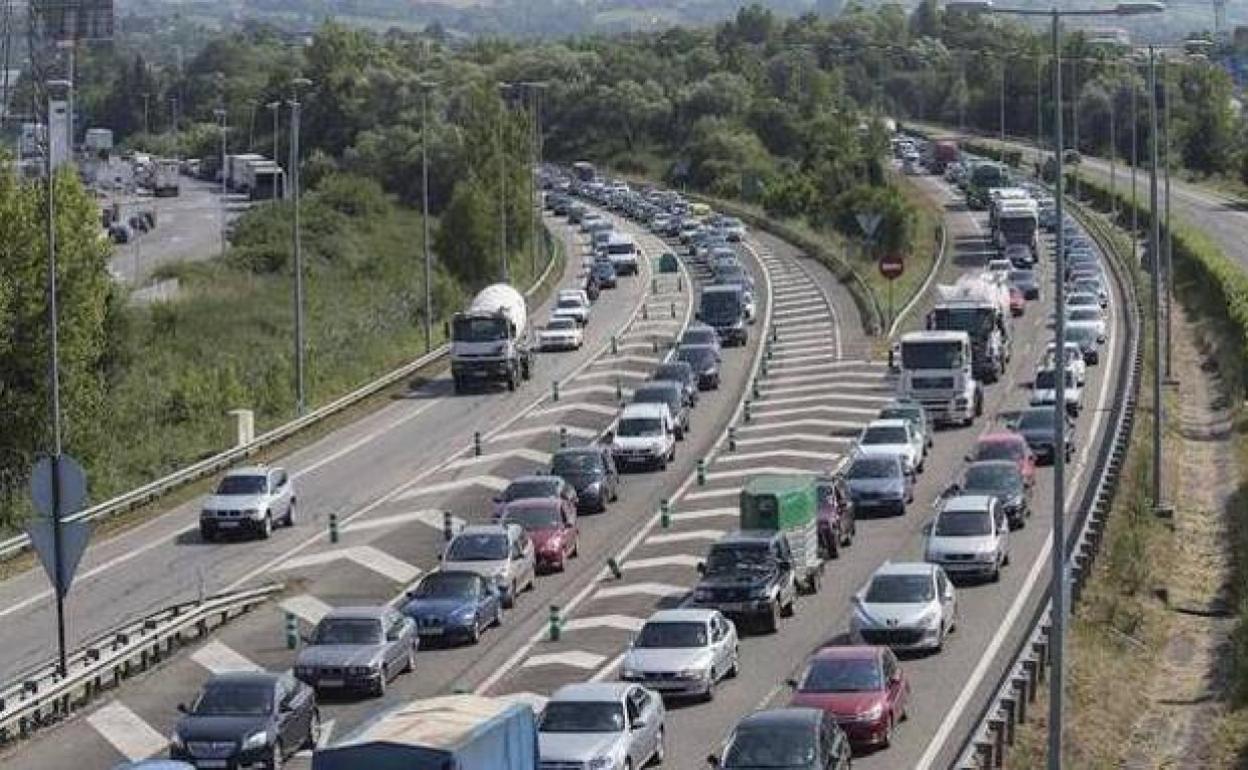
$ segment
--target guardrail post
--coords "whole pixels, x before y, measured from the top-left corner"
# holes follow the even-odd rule
[[[735,426],[729,426],[728,431],[728,450],[735,452],[737,448],[736,430]]]
[[[480,431],[475,431],[473,437],[473,450],[474,456],[480,457],[482,453],[482,440]]]
[[[1005,730],[1004,721],[999,715],[988,720],[989,727],[992,734],[993,746],[993,755],[992,768],[1002,768],[1004,763],[1005,735]]]
[[[667,498],[663,498],[660,502],[660,524],[662,529],[669,529],[671,525],[671,511],[670,502]]]
[[[444,540],[449,542],[453,536],[454,532],[454,526],[453,517],[451,511],[445,510],[443,513],[443,530]]]
[[[1036,698],[1039,680],[1038,671],[1038,666],[1034,660],[1026,659],[1021,663],[1026,677],[1026,690],[1028,702],[1034,703]]]
[[[696,472],[697,486],[705,486],[706,482],[706,460],[701,458],[697,461]]]
[[[298,629],[298,620],[294,613],[288,612],[285,615],[285,637],[287,649],[293,650],[297,648],[299,640]]]
[[[1017,719],[1019,723],[1025,723],[1027,718],[1027,704],[1030,698],[1027,685],[1028,683],[1027,679],[1023,677],[1016,677],[1011,680],[1011,685],[1014,691],[1014,701],[1016,705]]]
[[[340,539],[340,530],[338,516],[337,512],[331,512],[329,516],[329,537],[331,543],[338,543]]]
[[[555,642],[559,641],[561,637],[561,632],[562,620],[558,605],[550,605],[549,609],[548,624],[548,636],[550,641]]]

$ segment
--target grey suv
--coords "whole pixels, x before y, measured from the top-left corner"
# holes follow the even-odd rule
[[[667,380],[649,382],[640,386],[633,392],[632,403],[657,403],[666,404],[672,416],[675,427],[675,438],[682,441],[690,428],[691,409],[686,400],[682,384],[678,382]]]

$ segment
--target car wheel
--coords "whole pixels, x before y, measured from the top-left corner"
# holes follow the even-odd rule
[[[273,522],[271,512],[266,512],[266,513],[261,525],[260,538],[266,540],[271,537],[273,530]]]
[[[739,673],[739,647],[734,647],[733,653],[730,665],[725,675],[725,678],[736,678]]]
[[[504,611],[500,603],[497,608],[496,612],[491,624],[492,627],[501,627],[503,623]]]
[[[474,620],[470,628],[468,638],[469,643],[474,645],[479,642],[481,635],[481,629],[478,623]]]
[[[513,608],[517,597],[517,585],[513,582],[510,587],[509,591],[503,596],[502,606],[506,608]]]
[[[282,767],[284,758],[282,746],[280,740],[274,743],[269,759],[266,764],[267,770],[278,770]]]
[[[990,582],[994,583],[998,583],[1000,581],[1001,563],[998,563],[994,568],[990,576]]]
[[[311,749],[315,749],[319,742],[322,730],[321,718],[318,710],[314,709],[311,718],[304,748]]]
[[[841,528],[839,522],[832,534],[828,547],[829,559],[837,559],[840,555],[840,547],[843,541]]]
[[[665,760],[665,732],[661,727],[657,737],[657,744],[651,759],[651,765],[656,766],[662,765]]]
[[[791,598],[786,604],[780,606],[779,613],[781,617],[792,617],[795,613],[795,598]]]
[[[1010,563],[1010,556],[1008,551],[1003,555],[1002,566],[1008,566]]]
[[[894,725],[892,717],[890,715],[887,719],[885,730],[880,743],[881,748],[886,748],[890,747],[893,741]]]
[[[284,525],[287,527],[293,527],[295,522],[295,514],[296,500],[292,498],[284,518]]]
[[[778,610],[774,602],[768,605],[768,610],[762,615],[763,626],[763,630],[774,634],[778,629]]]
[[[388,679],[386,670],[384,664],[380,670],[380,674],[377,683],[373,688],[372,695],[377,698],[384,698],[388,688]]]
[[[408,650],[405,661],[404,668],[402,669],[402,673],[406,674],[414,672],[415,667],[415,647],[413,644]]]

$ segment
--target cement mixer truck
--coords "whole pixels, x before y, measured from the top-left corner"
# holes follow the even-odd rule
[[[991,274],[963,275],[955,285],[937,285],[938,299],[934,308],[928,313],[926,327],[932,331],[958,331],[968,333],[971,343],[974,377],[982,382],[995,382],[1004,372],[1011,354],[1010,317],[1008,288]]]
[[[499,283],[486,287],[475,296],[467,309],[453,316],[451,327],[451,367],[456,393],[462,392],[472,383],[504,382],[509,390],[514,390],[520,380],[530,379],[533,360],[533,347],[524,297],[510,285]]]

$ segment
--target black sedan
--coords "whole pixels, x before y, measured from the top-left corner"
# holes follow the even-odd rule
[[[676,358],[690,366],[697,377],[698,388],[702,390],[713,390],[718,389],[720,382],[720,370],[721,356],[717,349],[710,345],[697,345],[683,344],[677,349]]]
[[[1037,458],[1037,464],[1051,464],[1055,461],[1056,431],[1055,410],[1050,406],[1029,408],[1022,411],[1013,425],[1013,429],[1023,437]],[[1064,439],[1065,449],[1065,458],[1068,462],[1074,455],[1074,444],[1073,440],[1074,426],[1067,415]]]
[[[698,401],[699,387],[699,378],[692,367],[688,362],[677,360],[671,360],[658,366],[651,378],[655,381],[671,381],[678,382],[681,386],[685,400],[689,406],[696,406]]]
[[[1030,514],[1030,488],[1027,484],[1018,463],[1012,460],[996,460],[972,462],[964,472],[961,480],[946,490],[946,496],[959,495],[985,495],[995,497],[1003,508],[1013,529],[1022,528]]]
[[[1011,286],[1018,289],[1026,300],[1039,300],[1041,291],[1039,281],[1037,278],[1034,270],[1028,269],[1014,269],[1009,272],[1009,281]]]
[[[320,718],[313,689],[289,675],[263,672],[217,674],[207,681],[191,706],[178,705],[184,715],[177,724],[170,747],[170,758],[190,762],[198,768],[280,768],[286,757],[304,748],[314,748],[320,731]]]
[[[606,511],[607,503],[617,501],[619,492],[619,478],[613,457],[607,446],[598,444],[565,448],[556,452],[552,459],[551,474],[562,478],[575,489],[579,510],[598,512]]]

